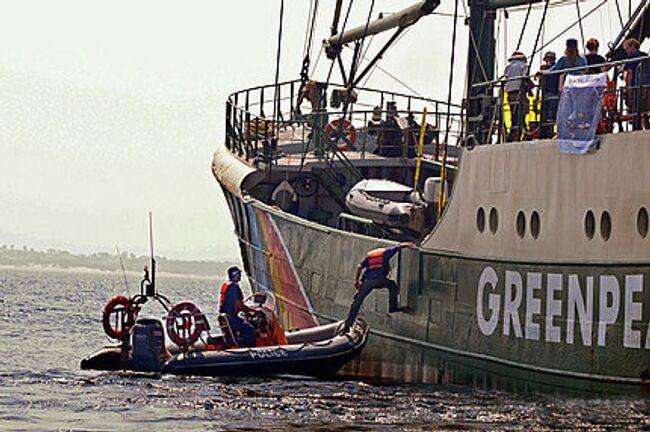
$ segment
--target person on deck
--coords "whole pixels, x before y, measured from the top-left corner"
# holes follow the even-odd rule
[[[504,88],[507,94],[507,100],[511,115],[511,125],[508,141],[519,141],[521,138],[521,133],[522,127],[525,123],[525,117],[529,110],[529,106],[527,94],[532,86],[529,79],[511,79],[518,77],[526,77],[528,74],[528,67],[525,55],[519,51],[515,51],[508,60],[509,62],[504,71],[505,78],[510,79],[505,82]]]
[[[599,45],[599,41],[594,38],[590,38],[586,44],[587,53],[585,56],[588,65],[595,65],[605,63],[606,59],[602,56],[598,54]],[[595,74],[603,72],[607,72],[607,66],[601,66],[599,67],[593,67],[588,69],[587,73],[591,74]]]
[[[554,137],[554,126],[556,119],[559,96],[559,74],[547,75],[542,72],[549,71],[554,65],[556,61],[556,56],[555,52],[549,51],[544,54],[543,62],[540,67],[540,71],[536,74],[542,93],[541,111],[542,109],[540,132],[539,137],[542,139]]]
[[[571,38],[566,40],[566,47],[564,55],[557,61],[550,70],[553,71],[560,71],[578,67],[587,66],[587,60],[583,57],[579,55],[578,48],[578,40]],[[582,70],[568,71],[568,74],[573,75],[580,75],[585,72]],[[559,88],[563,89],[565,74],[561,75]]]
[[[650,61],[638,61],[626,63],[623,68],[625,72],[624,79],[626,83],[625,99],[626,105],[630,111],[635,112],[636,102],[638,91],[641,91],[640,107],[639,108],[640,112],[647,112],[650,99]],[[648,54],[640,50],[640,44],[637,39],[631,38],[624,41],[623,46],[629,60],[644,57],[648,57]],[[646,117],[646,128],[648,121]],[[643,79],[640,78],[643,73]],[[643,88],[639,89],[642,84]]]
[[[395,102],[389,101],[386,105],[386,120],[380,122],[377,133],[377,149],[375,150],[375,154],[386,157],[402,157],[402,143],[403,135],[397,120],[399,116]]]
[[[407,308],[398,305],[398,288],[395,282],[386,277],[390,271],[390,260],[401,248],[410,247],[415,247],[416,245],[410,242],[405,242],[393,247],[376,249],[368,253],[362,262],[358,265],[355,278],[355,285],[356,293],[345,323],[344,331],[347,331],[353,324],[358,314],[364,300],[374,289],[381,288],[385,288],[389,290],[389,313],[402,312]],[[365,271],[360,283],[361,273],[365,268]]]
[[[241,347],[256,347],[256,336],[254,328],[247,322],[240,318],[238,314],[240,312],[250,313],[255,311],[243,303],[243,294],[241,289],[238,284],[241,279],[241,270],[235,266],[228,269],[227,273],[229,280],[223,284],[221,288],[219,313],[227,315],[232,332],[236,343]]]

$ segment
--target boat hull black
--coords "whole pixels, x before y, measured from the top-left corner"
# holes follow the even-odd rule
[[[161,363],[159,368],[146,371],[182,375],[218,376],[284,374],[315,376],[328,376],[336,374],[344,365],[359,355],[366,343],[368,335],[368,327],[359,318],[347,333],[337,335],[337,331],[341,326],[340,322],[294,332],[287,333],[288,345],[252,348],[240,348],[224,350],[205,350],[198,347],[187,352],[171,353],[171,358]],[[108,370],[123,370],[142,371],[120,347],[107,347],[81,361],[81,369]]]

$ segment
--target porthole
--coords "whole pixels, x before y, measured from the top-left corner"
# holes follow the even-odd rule
[[[608,211],[604,211],[601,215],[600,223],[600,227],[601,237],[606,241],[610,238],[611,234],[611,230],[612,228],[610,215],[609,215]]]
[[[537,239],[540,233],[540,225],[541,225],[539,213],[537,211],[533,211],[531,216],[530,227],[530,231],[533,238]]]
[[[483,233],[485,229],[485,215],[484,208],[480,207],[477,212],[477,216],[476,220],[477,228],[480,233]]]
[[[489,224],[490,230],[494,235],[497,231],[498,227],[498,216],[497,211],[493,206],[490,211],[489,218]]]
[[[589,240],[593,239],[595,232],[595,218],[593,213],[590,209],[585,215],[584,225],[585,233]]]
[[[517,215],[516,222],[516,230],[519,237],[522,238],[525,236],[526,222],[525,216],[523,211],[519,211]]]
[[[637,216],[637,229],[639,234],[642,238],[646,238],[648,234],[648,211],[643,207],[639,209]]]

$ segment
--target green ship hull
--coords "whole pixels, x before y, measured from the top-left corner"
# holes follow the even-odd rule
[[[567,393],[646,395],[650,378],[650,296],[645,294],[650,276],[650,266],[536,262],[474,257],[422,249],[402,250],[392,271],[399,282],[401,299],[411,310],[407,313],[388,314],[388,292],[376,291],[367,298],[361,313],[371,329],[368,345],[359,359],[348,365],[344,372],[356,376],[411,382],[465,384],[483,388],[519,391],[559,391]],[[353,282],[356,265],[369,250],[389,243],[370,237],[325,227],[286,213],[252,198],[241,198],[223,188],[234,220],[244,264],[254,290],[273,290],[280,301],[283,322],[286,327],[302,327],[345,318],[354,294]]]

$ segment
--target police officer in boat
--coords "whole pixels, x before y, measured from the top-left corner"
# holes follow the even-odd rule
[[[364,300],[374,289],[381,288],[385,288],[389,290],[389,313],[406,311],[408,309],[403,306],[398,306],[398,288],[395,282],[386,277],[390,271],[390,260],[401,248],[410,247],[416,247],[416,244],[411,242],[404,242],[393,247],[376,249],[368,253],[364,259],[358,266],[356,271],[355,282],[356,293],[345,323],[344,331],[346,331],[352,326],[358,314]],[[361,274],[364,269],[363,277],[360,278]]]
[[[256,334],[254,328],[239,316],[239,312],[250,313],[256,312],[244,304],[242,291],[238,284],[241,279],[241,271],[238,267],[234,266],[227,270],[229,280],[223,283],[221,288],[219,313],[227,315],[234,339],[240,347],[256,347]]]

